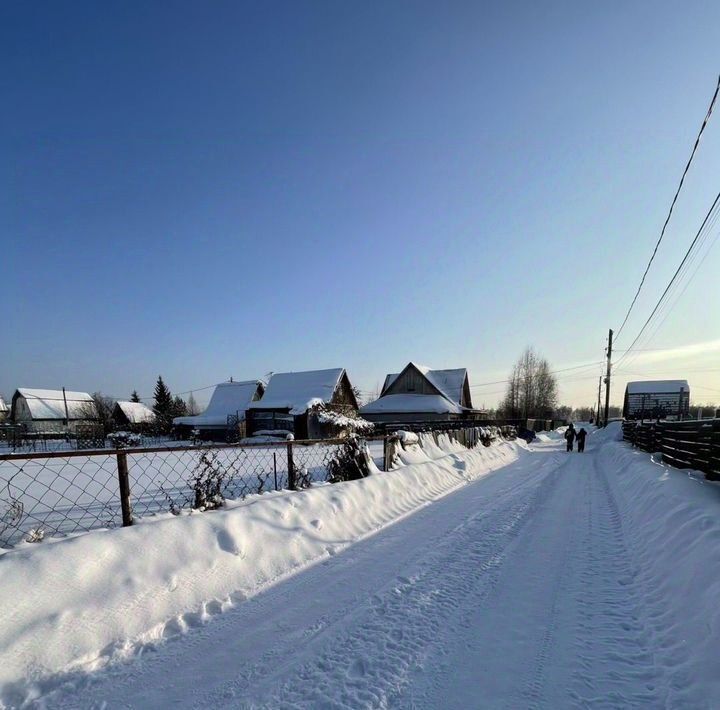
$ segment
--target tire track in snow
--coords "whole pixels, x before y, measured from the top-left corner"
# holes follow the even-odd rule
[[[398,577],[392,585],[375,595],[372,600],[347,618],[345,625],[317,656],[308,660],[306,665],[278,678],[276,673],[271,674],[261,689],[231,685],[202,697],[198,705],[257,707],[386,707],[400,699],[411,673],[420,669],[430,647],[438,643],[444,625],[468,596],[476,603],[488,595],[496,583],[506,550],[557,484],[557,476],[546,476],[533,480],[530,495],[520,498],[520,485],[509,491],[503,503],[489,512],[478,513],[456,528],[429,551],[412,575]],[[246,691],[256,700],[244,699]],[[468,568],[476,570],[475,574],[468,574]]]
[[[526,462],[514,462],[499,471],[418,510],[337,555],[330,555],[310,568],[246,601],[236,594],[224,604],[226,610],[199,627],[195,625],[186,633],[178,634],[174,621],[169,622],[166,643],[149,642],[138,646],[129,662],[113,663],[98,674],[69,674],[65,681],[55,678],[55,692],[42,698],[48,707],[103,707],[105,701],[122,696],[129,705],[137,707],[155,706],[143,697],[142,688],[152,688],[154,695],[171,704],[203,707],[253,695],[253,690],[270,676],[281,679],[294,673],[304,657],[314,657],[356,617],[367,610],[370,593],[383,594],[399,584],[395,570],[403,571],[409,580],[418,566],[422,570],[435,550],[429,520],[437,520],[439,540],[458,534],[469,524],[478,525],[496,512],[508,511],[512,503],[530,495],[546,474],[549,461],[538,460],[538,466],[528,467]],[[191,674],[205,679],[202,685],[193,684],[180,694],[177,673],[184,663]],[[361,575],[379,581],[375,587],[360,581],[355,592],[347,590]],[[374,562],[387,555],[390,563],[379,566]],[[415,532],[430,544],[413,542]],[[468,499],[476,501],[476,507],[466,505]]]
[[[570,691],[573,702],[583,707],[594,708],[666,707],[667,698],[662,688],[652,649],[652,637],[643,619],[644,594],[638,586],[625,538],[620,513],[604,472],[593,455],[587,482],[587,523],[584,534],[584,546],[587,552],[583,555],[577,590],[577,603],[580,614],[577,647],[579,651],[575,660]]]
[[[577,537],[573,533],[580,523],[581,509],[576,498],[583,497],[580,488],[572,477],[577,478],[579,472],[575,470],[577,463],[584,464],[584,459],[579,459],[574,456],[562,456],[563,460],[553,474],[562,484],[563,493],[569,492],[569,500],[560,499],[567,514],[555,534],[550,536],[550,542],[556,542],[555,553],[544,571],[551,579],[548,592],[543,587],[541,578],[535,592],[541,606],[536,611],[543,609],[545,621],[543,631],[535,640],[537,648],[531,662],[524,671],[524,677],[516,691],[502,706],[512,709],[522,707],[533,708],[554,706],[547,703],[544,694],[550,660],[555,656],[559,625],[566,620],[564,613],[566,609],[565,599],[572,584],[579,544]],[[547,528],[547,521],[540,518],[533,522],[542,528]],[[544,515],[552,517],[556,508],[552,506]],[[520,554],[532,555],[532,551],[524,550]]]

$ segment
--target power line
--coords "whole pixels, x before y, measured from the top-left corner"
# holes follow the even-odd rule
[[[686,176],[698,148],[701,137],[712,113],[717,96],[720,89],[720,75],[717,84],[705,117],[699,131],[690,156],[683,172],[678,186],[670,206],[668,214],[664,223],[659,237],[633,299],[622,323],[617,333],[617,337],[619,337],[625,325],[636,302],[664,235],[675,205],[683,185]]]
[[[675,287],[669,291],[669,297],[665,305],[661,306],[660,313],[664,307],[665,313],[654,328],[652,332],[645,340],[646,343],[650,343],[660,330],[668,318],[675,307],[682,298],[718,239],[720,232],[716,233],[712,240],[702,254],[702,249],[706,246],[705,242],[709,233],[714,227],[720,216],[720,212],[716,212],[713,217],[708,223],[707,228],[698,243],[697,248],[684,267],[684,272],[681,277],[682,279],[689,272],[694,261],[698,261],[689,277],[685,278],[685,282],[680,291],[675,295],[673,290],[680,286],[680,279]],[[639,356],[640,351],[636,349],[634,353],[631,357],[630,362],[634,362]]]
[[[663,302],[668,292],[675,282],[683,267],[687,261],[705,228],[706,225],[712,216],[720,200],[720,192],[718,192],[699,229],[684,256],[680,264],[676,270],[650,315],[631,344],[626,350],[625,354],[621,358],[617,365],[632,351],[635,344],[636,344]]]
[[[583,369],[595,366],[604,361],[596,361],[594,362],[585,364],[556,370],[550,372],[549,374],[555,374],[569,371],[574,370]],[[472,385],[470,385],[470,388],[487,386],[499,384],[503,384],[507,383],[511,381],[510,379],[505,379],[505,380],[481,383]]]

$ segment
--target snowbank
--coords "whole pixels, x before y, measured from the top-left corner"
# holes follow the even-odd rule
[[[383,528],[431,501],[516,459],[522,447],[514,442],[467,450],[443,436],[422,461],[357,481],[332,485],[322,484],[300,493],[271,493],[232,503],[228,510],[163,519],[123,529],[96,532],[52,542],[26,546],[0,555],[0,604],[4,612],[0,629],[0,704],[16,706],[48,692],[70,673],[94,670],[114,659],[132,656],[146,647],[203,622],[235,603]]]
[[[656,641],[652,646],[661,649],[657,663],[668,668],[674,679],[673,684],[680,693],[690,675],[699,681],[699,687],[713,690],[702,693],[705,699],[720,695],[720,676],[717,654],[717,636],[720,629],[720,577],[717,572],[720,567],[720,485],[705,481],[702,473],[675,469],[657,462],[655,457],[624,445],[602,446],[599,452],[599,466],[610,473],[608,478],[617,510],[641,583],[653,593],[644,601],[653,611],[648,620]],[[680,695],[675,699],[674,706],[697,707],[704,705],[702,698],[684,699]],[[597,439],[618,439],[620,426],[597,432]]]

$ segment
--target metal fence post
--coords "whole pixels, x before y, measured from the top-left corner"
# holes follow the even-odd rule
[[[288,488],[291,490],[296,490],[296,485],[294,464],[293,457],[293,442],[291,439],[287,444],[287,452],[288,474]]]
[[[130,490],[128,469],[127,460],[127,454],[122,452],[117,454],[117,463],[119,487],[120,499],[122,515],[122,522],[123,526],[131,526],[133,523],[130,499]]]

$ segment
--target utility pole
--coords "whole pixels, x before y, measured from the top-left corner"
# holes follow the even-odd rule
[[[613,337],[613,330],[609,329],[609,336],[607,354],[607,371],[605,381],[606,387],[606,391],[604,421],[604,426],[608,426],[609,406],[610,395],[611,373],[612,343]]]
[[[601,374],[599,377],[598,389],[598,393],[595,422],[598,429],[600,426],[600,419],[601,397],[601,387],[603,378]]]
[[[63,398],[65,414],[65,426],[69,425],[69,414],[66,395],[66,391],[64,386],[63,385],[62,390]]]

